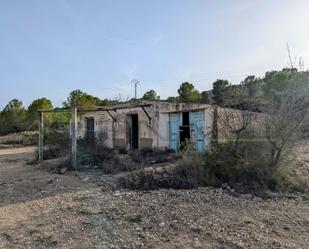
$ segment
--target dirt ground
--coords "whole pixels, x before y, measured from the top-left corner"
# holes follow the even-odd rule
[[[119,190],[114,186],[113,177],[103,175],[98,171],[78,172],[67,172],[63,174],[53,174],[43,169],[38,165],[29,164],[33,159],[34,155],[32,146],[21,148],[0,150],[0,248],[154,248],[305,248],[309,248],[309,202],[306,196],[293,196],[285,197],[274,195],[273,198],[263,199],[249,195],[232,196],[224,190],[213,188],[202,188],[191,190],[173,190],[135,191]]]

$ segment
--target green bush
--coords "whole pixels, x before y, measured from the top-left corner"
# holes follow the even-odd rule
[[[227,183],[233,187],[240,186],[244,187],[265,188],[275,189],[277,185],[276,168],[271,165],[271,157],[267,142],[244,141],[239,144],[240,148],[241,154],[235,154],[233,147],[233,143],[229,143],[219,144],[213,147],[211,151],[207,152],[205,156],[204,167],[206,167],[207,171],[216,181],[216,183]]]
[[[154,178],[152,174],[147,173],[143,168],[133,172],[119,180],[120,186],[132,189],[147,189],[170,188],[180,189],[185,188],[195,188],[201,186],[213,186],[218,187],[227,184],[233,188],[242,192],[252,191],[256,193],[263,192],[264,190],[285,191],[299,191],[304,189],[306,184],[290,174],[288,174],[283,165],[275,166],[271,165],[271,153],[269,149],[269,145],[267,141],[251,141],[249,140],[240,142],[241,154],[235,154],[234,146],[233,142],[214,145],[211,150],[203,154],[195,152],[191,146],[187,146],[186,150],[180,152],[181,158],[178,162],[175,174],[171,179],[160,179]]]
[[[214,145],[211,150],[202,155],[190,152],[184,152],[184,158],[182,161],[175,177],[185,179],[190,182],[193,187],[198,186],[219,186],[226,183],[234,188],[238,188],[242,190],[251,189],[259,191],[268,189],[278,191],[301,191],[308,187],[304,180],[292,174],[292,170],[284,166],[284,161],[277,165],[272,165],[272,157],[270,147],[268,141],[248,140],[240,143],[240,148],[241,154],[235,154],[234,146],[233,142]]]
[[[80,170],[84,168],[95,167],[100,169],[106,174],[114,174],[123,171],[133,170],[137,167],[137,163],[128,155],[121,155],[114,150],[108,147],[100,138],[96,138],[94,141],[90,142],[88,138],[87,137],[77,140],[77,163]]]
[[[63,128],[55,129],[51,128],[47,128],[44,135],[44,151],[43,153],[44,159],[50,159],[62,157],[68,155],[70,150],[70,139],[68,129],[65,127],[61,127]]]

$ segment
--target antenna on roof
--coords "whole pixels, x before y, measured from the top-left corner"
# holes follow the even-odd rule
[[[131,82],[132,83],[134,84],[135,88],[135,99],[137,99],[137,86],[140,82],[136,79],[132,79]]]

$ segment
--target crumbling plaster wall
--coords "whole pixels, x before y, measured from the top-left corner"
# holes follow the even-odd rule
[[[78,136],[83,137],[86,133],[86,125],[85,118],[94,118],[95,130],[96,138],[102,136],[106,139],[105,142],[110,148],[127,149],[129,146],[129,141],[128,126],[127,126],[129,115],[136,114],[138,115],[139,133],[139,148],[153,148],[158,147],[162,144],[161,140],[166,138],[166,134],[162,134],[162,138],[159,134],[160,131],[159,126],[159,113],[155,107],[144,107],[151,118],[151,122],[141,107],[132,107],[134,108],[119,109],[115,111],[111,110],[110,113],[113,115],[117,122],[114,122],[110,115],[105,111],[100,111],[83,113],[79,114],[78,123]]]
[[[207,147],[210,143],[209,136],[210,132],[211,134],[212,124],[211,106],[205,104],[189,103],[172,103],[161,101],[139,101],[138,104],[152,104],[152,106],[144,107],[151,118],[151,122],[141,107],[136,107],[121,109],[112,110],[109,112],[113,115],[117,122],[114,121],[106,111],[96,111],[78,114],[78,136],[83,137],[86,132],[86,125],[85,118],[90,117],[94,118],[95,130],[96,137],[103,138],[106,145],[112,148],[121,149],[129,149],[128,118],[128,116],[134,114],[138,114],[139,130],[139,147],[142,148],[161,148],[159,149],[169,148],[169,113],[174,112],[180,112],[198,110],[205,110],[205,144]],[[131,104],[126,104],[128,108]]]
[[[117,121],[114,125],[114,132],[115,148],[129,148],[129,140],[128,127],[127,125],[129,116],[134,114],[138,114],[139,136],[139,148],[152,148],[156,146],[157,142],[156,143],[157,136],[156,136],[158,128],[158,114],[153,107],[144,107],[151,118],[151,122],[141,107],[132,107],[134,108],[120,109],[115,112],[115,117]]]
[[[83,113],[78,113],[78,121],[77,134],[78,138],[81,138],[85,136],[86,132],[86,118],[94,118],[94,130],[97,141],[104,143],[107,146],[111,148],[114,146],[113,141],[113,134],[114,126],[112,118],[111,118],[107,112],[95,111],[91,112],[91,111],[86,113],[82,112]]]

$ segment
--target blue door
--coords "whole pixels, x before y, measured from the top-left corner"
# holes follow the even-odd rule
[[[195,112],[190,112],[190,132],[191,140],[195,145],[196,150],[199,152],[203,152],[205,149],[205,118],[204,111],[193,111]]]
[[[179,146],[179,134],[180,118],[180,114],[178,113],[170,113],[169,116],[169,143],[170,149],[177,150]]]

